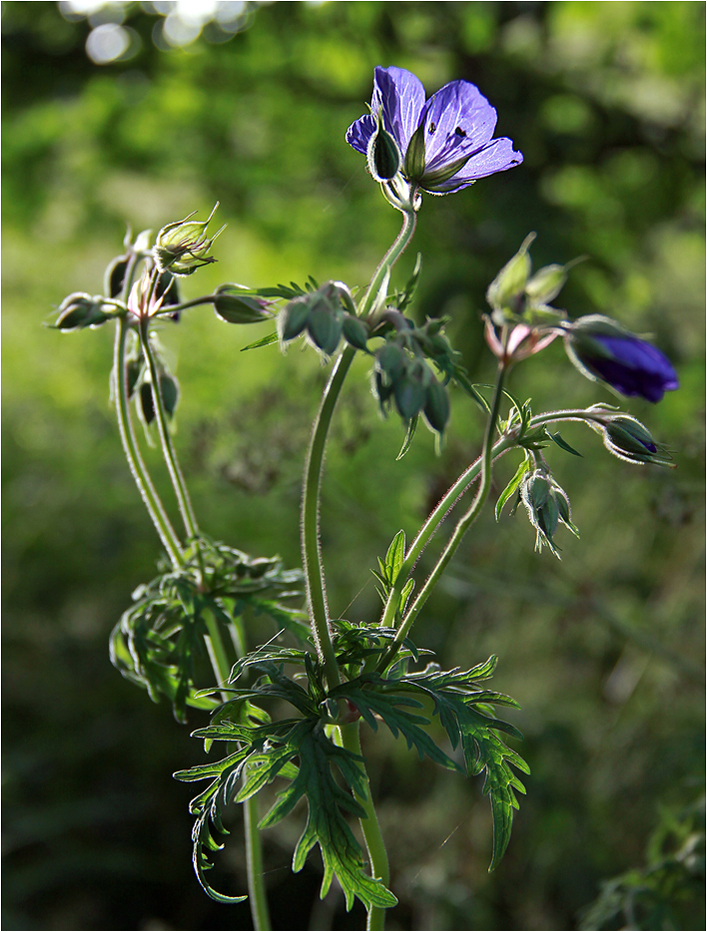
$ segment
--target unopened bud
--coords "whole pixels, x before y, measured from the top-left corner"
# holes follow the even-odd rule
[[[426,396],[424,408],[424,416],[431,429],[441,435],[444,431],[450,416],[450,403],[447,388],[441,383],[435,379],[426,388]]]
[[[389,181],[397,175],[402,166],[402,155],[395,139],[385,128],[383,123],[382,110],[376,116],[377,126],[369,142],[367,152],[367,158],[369,170],[374,179],[379,182]]]
[[[282,310],[279,314],[277,324],[279,337],[282,344],[289,342],[303,332],[307,324],[310,311],[310,302],[308,296],[300,296],[291,300]]]
[[[114,307],[105,304],[102,296],[91,296],[86,293],[73,293],[63,300],[58,310],[59,314],[53,327],[65,331],[77,330],[86,328],[99,326],[116,315],[117,311]]]
[[[342,326],[343,332],[343,336],[350,345],[357,349],[367,352],[367,342],[369,335],[369,328],[364,322],[351,315],[345,315]]]
[[[521,498],[525,505],[532,525],[536,530],[536,550],[541,551],[544,543],[559,559],[559,554],[553,538],[559,524],[563,524],[578,537],[578,532],[571,520],[571,510],[569,500],[565,492],[544,469],[537,469],[524,480],[520,489]]]
[[[531,233],[526,238],[518,251],[501,270],[489,287],[486,294],[487,301],[495,311],[509,311],[513,314],[517,314],[519,310],[517,306],[523,295],[532,267],[528,249],[537,234]]]
[[[551,264],[540,269],[528,280],[525,286],[525,291],[528,298],[533,304],[543,305],[552,301],[559,293],[565,284],[568,276],[566,267],[558,264]]]
[[[205,222],[198,222],[189,219],[193,214],[181,221],[169,224],[162,228],[157,237],[154,249],[155,260],[161,272],[170,271],[173,275],[182,276],[190,275],[199,268],[216,260],[208,255],[214,241],[223,228],[211,237],[206,237],[206,230],[218,206],[218,202]]]
[[[216,316],[228,323],[241,324],[259,323],[272,317],[267,310],[270,302],[257,297],[233,294],[229,285],[217,287],[213,303]]]

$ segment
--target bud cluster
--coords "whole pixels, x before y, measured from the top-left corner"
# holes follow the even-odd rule
[[[355,317],[355,307],[350,291],[343,282],[328,281],[313,291],[297,296],[287,303],[278,316],[278,333],[282,347],[305,332],[311,343],[327,356],[331,356],[338,348],[342,335],[351,346],[365,351],[369,332],[367,324]]]
[[[524,240],[519,250],[501,270],[487,289],[486,298],[492,309],[491,319],[495,326],[523,323],[532,327],[540,325],[550,325],[566,317],[565,312],[550,306],[567,281],[568,271],[575,262],[565,265],[553,264],[543,267],[532,275],[532,262],[528,250],[537,234],[531,233]]]
[[[548,546],[552,553],[559,558],[558,549],[554,542],[554,535],[560,523],[565,525],[574,534],[579,537],[578,530],[572,522],[570,503],[566,493],[556,482],[545,466],[541,466],[528,475],[523,481],[520,488],[520,497],[526,507],[531,523],[536,530],[536,550],[541,551],[543,545]]]
[[[208,255],[215,239],[223,231],[223,227],[211,237],[207,237],[206,230],[218,206],[218,202],[205,222],[192,221],[193,212],[181,221],[168,224],[159,231],[153,251],[156,263],[161,272],[168,271],[177,276],[187,276],[205,265],[217,261]]]

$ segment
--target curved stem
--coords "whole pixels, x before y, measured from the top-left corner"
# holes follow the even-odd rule
[[[482,457],[478,457],[457,479],[429,515],[408,550],[395,582],[390,592],[381,620],[381,626],[393,627],[400,605],[402,589],[413,571],[418,559],[448,513],[479,475],[482,467]],[[595,422],[601,424],[603,420],[600,414],[582,409],[569,409],[542,413],[530,419],[528,429],[535,428],[563,421],[573,421],[587,423]],[[494,460],[518,445],[517,437],[511,433],[500,438],[492,448],[492,456]]]
[[[488,496],[491,487],[492,473],[492,464],[494,453],[493,437],[496,429],[506,369],[501,363],[499,367],[493,399],[486,426],[480,464],[481,480],[472,504],[456,525],[453,534],[414,602],[402,620],[395,638],[379,664],[379,669],[385,670],[395,657],[416,618],[458,547],[467,531],[480,512]],[[403,567],[397,577],[402,577]]]
[[[339,356],[323,395],[315,421],[305,466],[302,501],[301,542],[311,623],[319,657],[323,661],[329,689],[335,687],[340,681],[329,627],[325,579],[319,541],[319,505],[323,462],[327,437],[335,407],[344,381],[349,370],[356,351],[350,345]],[[358,310],[359,317],[368,317],[387,273],[402,253],[413,235],[416,223],[416,214],[410,212],[405,214],[400,232],[376,270]]]
[[[125,360],[125,345],[129,328],[125,317],[119,317],[117,324],[114,351],[113,375],[117,418],[121,442],[132,474],[149,515],[166,550],[174,567],[181,565],[181,545],[173,529],[140,455],[129,414]]]
[[[252,919],[255,931],[267,931],[271,928],[264,877],[261,839],[258,827],[259,817],[256,797],[252,796],[244,802],[244,828],[249,899]],[[205,614],[204,619],[208,632],[205,641],[214,672],[219,684],[225,684],[228,679],[231,667],[216,619],[209,614]],[[230,699],[230,694],[222,693],[223,701]]]
[[[195,538],[198,534],[198,528],[186,485],[177,460],[171,436],[168,428],[164,403],[155,356],[149,340],[149,318],[140,319],[140,339],[149,369],[156,417],[161,444],[179,506],[180,512],[188,538]]]
[[[365,778],[366,798],[356,794],[356,799],[365,810],[366,816],[360,822],[370,861],[372,876],[381,880],[385,886],[389,887],[390,877],[388,856],[373,801],[367,772]],[[361,757],[362,752],[360,738],[360,722],[339,727],[342,747]],[[370,907],[368,913],[367,930],[385,930],[385,908]]]

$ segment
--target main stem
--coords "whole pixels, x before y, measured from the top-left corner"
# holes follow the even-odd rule
[[[255,931],[267,931],[271,929],[264,877],[261,839],[257,824],[259,820],[256,797],[252,796],[244,802],[244,827],[249,900],[252,919]],[[228,681],[230,666],[227,654],[216,619],[209,614],[204,617],[208,632],[206,640],[208,652],[216,678],[221,685]],[[221,698],[225,701],[229,699],[229,694],[223,692]]]
[[[181,546],[142,460],[134,434],[129,412],[125,359],[126,340],[129,328],[125,316],[118,318],[114,348],[114,364],[113,368],[116,411],[120,437],[124,452],[139,492],[162,543],[175,567],[181,564]]]
[[[143,349],[149,368],[156,417],[161,444],[178,503],[185,529],[189,538],[195,538],[198,534],[198,528],[186,485],[177,460],[176,455],[167,423],[165,406],[155,356],[149,340],[149,317],[140,320],[140,336]]]
[[[308,601],[312,628],[319,655],[324,664],[326,679],[330,689],[339,684],[340,680],[329,627],[325,579],[319,540],[319,508],[323,462],[327,437],[336,404],[356,351],[349,345],[337,360],[326,388],[315,421],[305,466],[302,501],[301,541]],[[376,270],[358,310],[359,317],[366,318],[369,314],[388,270],[394,265],[413,235],[417,216],[411,211],[405,213],[401,231]]]
[[[458,547],[467,531],[480,512],[488,496],[491,486],[494,449],[493,439],[496,429],[506,370],[503,364],[499,364],[494,394],[486,426],[480,462],[481,480],[472,504],[456,525],[453,534],[410,609],[402,620],[395,638],[379,665],[379,669],[383,670],[388,667],[395,657],[416,618]],[[409,554],[397,577],[405,581],[403,572],[410,556]],[[387,605],[384,620],[388,612]]]
[[[389,862],[384,840],[381,831],[372,797],[369,780],[366,773],[364,782],[366,797],[356,794],[356,799],[366,812],[366,816],[360,822],[370,861],[372,876],[380,880],[388,888],[390,880]],[[339,727],[342,746],[357,756],[362,756],[360,737],[360,723],[353,723]],[[367,930],[385,930],[385,908],[370,907],[368,913]]]

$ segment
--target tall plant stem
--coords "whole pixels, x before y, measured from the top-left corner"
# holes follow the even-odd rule
[[[323,462],[328,432],[340,392],[356,351],[348,346],[338,358],[324,392],[315,421],[305,466],[302,501],[301,541],[308,600],[312,629],[319,655],[324,664],[327,681],[330,690],[340,682],[329,626],[325,580],[319,540],[319,507]],[[358,316],[364,319],[368,316],[386,276],[411,239],[416,225],[416,214],[411,211],[405,213],[401,231],[376,270],[358,310]]]
[[[149,515],[173,565],[178,567],[181,563],[181,545],[173,529],[141,457],[134,433],[129,411],[125,359],[126,340],[129,328],[125,316],[118,318],[114,347],[113,382],[119,431],[122,445],[131,472]]]
[[[140,339],[149,368],[155,412],[161,445],[177,499],[184,526],[188,537],[195,538],[198,534],[198,528],[184,478],[180,469],[167,423],[166,412],[155,356],[149,340],[149,318],[145,317],[140,322]]]
[[[501,442],[494,448],[493,439],[496,429],[506,368],[500,363],[497,377],[494,394],[486,426],[481,456],[479,462],[479,469],[481,476],[479,487],[470,507],[458,522],[450,539],[411,607],[402,620],[395,638],[379,665],[379,669],[386,669],[395,657],[416,618],[458,547],[468,529],[475,520],[483,507],[490,491],[492,476],[492,463],[495,452],[500,453]],[[409,553],[398,575],[398,579],[405,581],[404,573],[410,558]],[[388,614],[391,602],[389,598],[384,615],[384,621]],[[398,607],[397,604],[392,611],[393,619]],[[434,529],[430,526],[428,538]],[[449,492],[443,502],[451,497]],[[433,514],[439,513],[439,505]],[[432,524],[429,519],[425,527]]]
[[[381,880],[385,886],[389,887],[390,877],[388,856],[373,802],[368,776],[366,775],[365,781],[366,797],[356,794],[356,799],[366,812],[365,818],[361,818],[360,822],[370,861],[372,876]],[[356,755],[361,756],[360,723],[353,723],[339,727],[342,746]],[[385,908],[369,907],[366,930],[385,930]]]
[[[255,931],[267,931],[271,929],[264,876],[261,838],[258,828],[259,817],[256,797],[252,796],[244,802],[244,826],[249,903]],[[225,684],[228,680],[230,669],[230,662],[215,618],[209,614],[204,617],[208,632],[206,640],[207,648],[214,672],[219,684]],[[223,701],[229,700],[229,694],[222,692]]]

